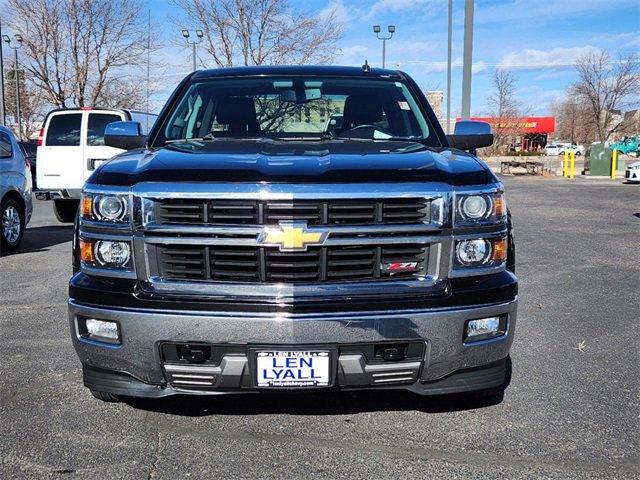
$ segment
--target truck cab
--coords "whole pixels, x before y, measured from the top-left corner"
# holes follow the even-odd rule
[[[176,394],[205,395],[258,392],[402,389],[422,395],[470,392],[501,396],[509,381],[509,352],[516,326],[517,290],[513,229],[503,185],[474,151],[493,142],[488,123],[459,121],[454,135],[446,137],[423,93],[409,76],[400,71],[347,67],[278,66],[219,69],[194,72],[179,84],[147,136],[137,122],[121,121],[106,125],[105,145],[128,150],[96,168],[84,186],[74,237],[74,271],[69,290],[69,319],[73,343],[82,364],[84,383],[98,399],[114,401],[124,397],[156,398]]]
[[[149,129],[157,116],[131,110],[83,107],[60,109],[49,112],[44,121],[37,143],[37,197],[46,200],[53,200],[55,214],[59,221],[67,223],[73,222],[76,214],[83,184],[98,166],[124,150],[104,145],[104,130],[107,124],[117,121],[132,120],[139,121],[145,132]]]

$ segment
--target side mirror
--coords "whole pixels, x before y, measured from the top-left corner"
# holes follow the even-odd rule
[[[456,123],[453,135],[447,135],[450,146],[461,150],[474,150],[478,148],[487,147],[492,145],[494,140],[490,124],[478,121],[461,121]]]
[[[142,134],[142,128],[140,122],[128,121],[121,121],[108,124],[105,129],[104,135],[105,145],[116,148],[126,150],[130,150],[142,148],[146,145],[146,136]]]

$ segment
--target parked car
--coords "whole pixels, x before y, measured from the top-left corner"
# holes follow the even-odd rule
[[[583,145],[571,144],[566,144],[561,146],[560,150],[559,155],[564,155],[565,152],[569,153],[569,154],[574,151],[576,156],[579,156],[584,155],[585,151],[585,147]]]
[[[640,161],[638,161],[627,165],[625,172],[625,178],[628,182],[635,183],[640,183]]]
[[[31,142],[20,141],[19,144],[23,154],[29,163],[30,165],[31,176],[34,190],[37,188],[36,176],[37,154],[37,143]]]
[[[97,167],[84,186],[73,242],[73,273],[69,289],[69,319],[73,344],[83,365],[84,384],[99,400],[116,401],[119,395],[156,398],[177,394],[203,395],[236,392],[258,392],[402,389],[422,395],[469,392],[499,400],[509,381],[509,352],[516,326],[517,284],[512,226],[502,183],[473,152],[494,142],[489,123],[458,121],[454,135],[446,136],[420,87],[404,72],[354,67],[265,66],[195,71],[179,84],[147,137],[138,122],[122,121],[106,125],[105,145],[128,151]],[[337,106],[343,116],[341,128],[330,134],[324,117],[316,113],[327,105]]]
[[[544,153],[547,156],[555,156],[560,155],[563,151],[564,146],[556,144],[549,144],[545,146]]]
[[[37,198],[44,200],[54,200],[54,213],[59,221],[65,223],[73,222],[78,208],[82,185],[98,166],[124,150],[106,146],[104,142],[104,130],[106,125],[114,121],[131,120],[139,121],[144,133],[152,126],[157,116],[131,110],[88,108],[69,108],[50,111],[44,121],[37,144]]]
[[[8,128],[0,126],[0,249],[0,253],[16,250],[22,240],[26,226],[29,222],[32,214],[32,182],[30,165],[24,155],[16,138]]]

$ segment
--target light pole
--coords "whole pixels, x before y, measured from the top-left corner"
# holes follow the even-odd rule
[[[380,36],[381,29],[380,25],[374,25],[373,28],[374,33],[376,33],[376,37],[383,42],[382,55],[382,68],[385,68],[386,52],[386,41],[392,38],[392,37],[395,32],[395,25],[390,25],[386,28],[388,28],[389,36]]]
[[[15,42],[7,35],[3,35],[3,39],[8,46],[14,50],[14,70],[15,84],[16,106],[16,120],[18,131],[18,135],[19,139],[22,139],[22,130],[20,104],[19,74],[18,65],[18,49],[22,48],[23,39],[21,35],[15,33],[14,38]]]
[[[195,30],[195,34],[196,38],[192,41],[189,40],[191,31],[184,29],[182,31],[182,35],[185,39],[188,45],[192,45],[193,49],[193,70],[196,71],[196,46],[202,41],[203,35],[203,30]]]
[[[3,49],[1,40],[2,38],[2,24],[0,18],[0,125],[5,126],[6,124],[5,100],[4,79]]]
[[[474,11],[474,0],[465,0],[465,7],[464,34],[463,59],[463,71],[462,94],[461,116],[462,120],[467,120],[470,118],[471,102],[472,65],[473,35]]]

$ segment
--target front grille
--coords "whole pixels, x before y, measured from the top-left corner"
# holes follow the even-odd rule
[[[253,225],[272,225],[282,221],[306,221],[308,225],[330,225],[399,224],[428,222],[430,218],[430,203],[428,199],[418,198],[390,198],[378,200],[296,200],[292,201],[282,200],[214,200],[166,199],[156,201],[156,221],[161,224]]]
[[[333,282],[414,278],[425,276],[428,262],[428,245],[420,244],[313,247],[303,252],[282,252],[277,248],[270,247],[238,246],[197,246],[177,245],[158,245],[157,254],[159,275],[166,279],[189,281],[268,282],[274,283]]]

